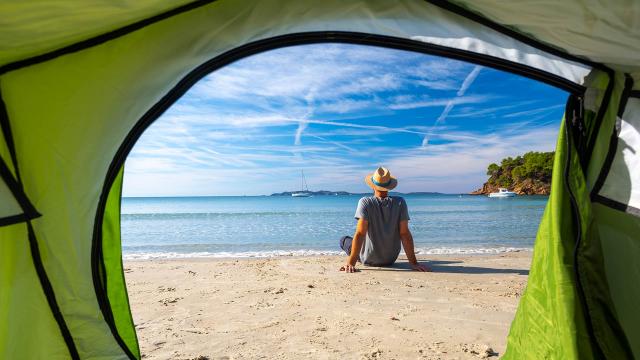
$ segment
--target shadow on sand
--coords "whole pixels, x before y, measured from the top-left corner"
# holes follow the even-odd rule
[[[433,272],[440,273],[480,274],[506,274],[529,275],[529,269],[510,269],[492,268],[457,265],[451,265],[454,264],[463,264],[463,261],[447,261],[436,260],[432,261],[423,261],[432,268]],[[377,267],[359,266],[358,269],[364,271],[412,271],[412,270],[407,261],[400,261],[389,267]]]

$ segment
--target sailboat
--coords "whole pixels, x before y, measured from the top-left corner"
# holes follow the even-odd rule
[[[309,192],[303,170],[301,170],[302,176],[301,191],[297,191],[292,193],[291,196],[294,197],[311,197],[313,194]]]

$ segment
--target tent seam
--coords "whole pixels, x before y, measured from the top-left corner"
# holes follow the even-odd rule
[[[57,324],[70,355],[72,359],[79,359],[79,355],[72,336],[57,302],[56,296],[41,258],[37,239],[30,219],[32,219],[42,216],[32,204],[24,192],[24,187],[20,178],[18,162],[7,110],[1,92],[0,93],[0,123],[5,141],[14,163],[15,179],[4,160],[0,157],[0,175],[3,179],[22,209],[27,227],[31,256],[41,287],[53,316]]]
[[[608,149],[604,164],[594,186],[591,193],[592,196],[599,193],[607,177],[615,155],[615,150],[617,149],[618,139],[618,122],[616,118],[616,124],[614,124]],[[625,83],[623,92],[619,102],[617,118],[621,118],[623,115],[630,95],[631,89],[634,83],[632,78],[627,74],[625,74]]]
[[[610,172],[613,161],[615,157],[619,138],[617,120],[613,128],[608,150],[604,164],[598,177],[591,193],[591,200],[620,211],[626,212],[638,216],[640,215],[640,210],[632,206],[608,198],[599,194]],[[625,74],[625,86],[619,104],[617,117],[622,118],[628,102],[629,98],[640,98],[640,91],[632,91],[634,84],[633,78],[629,74]]]
[[[12,225],[24,222],[26,222],[28,218],[24,213],[21,214],[13,215],[0,218],[0,227]]]
[[[54,318],[58,326],[71,358],[75,360],[80,358],[76,345],[57,302],[56,296],[41,258],[38,242],[30,219],[26,221],[28,236],[32,260],[43,291],[48,304]]]
[[[20,206],[22,214],[0,218],[0,226],[13,224],[18,222],[22,222],[42,216],[33,208],[33,207],[23,191],[21,184],[14,178],[4,160],[5,159],[0,158],[0,176],[9,189],[11,193]],[[12,222],[19,219],[20,217],[22,221]]]
[[[26,218],[31,219],[39,217],[41,215],[35,208],[24,192],[24,189],[21,181],[15,145],[12,134],[10,123],[6,106],[4,102],[1,89],[0,90],[0,126],[4,139],[4,140],[9,152],[12,164],[14,168],[15,178],[6,164],[3,159],[0,158],[0,174],[4,180],[6,185],[9,186],[10,190],[22,209]]]
[[[58,57],[83,50],[123,36],[153,24],[169,18],[209,4],[217,0],[197,0],[192,2],[150,17],[132,23],[124,26],[78,42],[38,55],[16,61],[0,66],[0,75],[16,70],[54,59]]]
[[[193,2],[151,17],[147,18],[108,32],[35,56],[13,62],[0,66],[0,75],[56,58],[60,56],[86,49],[120,37],[166,19],[212,3],[217,0],[197,0]],[[428,3],[465,18],[542,51],[569,61],[576,62],[606,71],[611,70],[606,65],[576,56],[557,48],[551,46],[522,33],[499,24],[479,14],[445,0],[423,0]]]
[[[595,119],[595,124],[587,145],[586,152],[579,155],[584,155],[584,161],[580,163],[584,163],[587,167],[590,163],[591,159],[604,117],[608,109],[609,105],[612,95],[615,81],[614,74],[613,70],[607,68],[606,72],[608,76],[609,80],[599,109]],[[587,171],[586,167],[583,171]]]
[[[580,63],[606,71],[608,67],[602,63],[597,62],[570,54],[562,49],[549,45],[524,33],[500,24],[477,12],[471,10],[447,0],[425,0],[426,2],[463,17],[480,24],[502,34],[547,53],[560,57],[566,60]]]
[[[630,214],[636,216],[640,217],[640,209],[627,204],[622,203],[617,201],[603,196],[596,193],[592,198],[593,202],[599,203],[610,208]]]
[[[12,162],[15,170],[16,177],[18,182],[20,182],[20,178],[18,166],[17,155],[15,150],[15,146],[9,121],[8,114],[2,95],[2,92],[0,88],[0,125],[10,156]]]

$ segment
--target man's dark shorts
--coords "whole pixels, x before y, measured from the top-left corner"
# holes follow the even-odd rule
[[[351,253],[352,244],[353,238],[349,236],[343,236],[340,240],[340,247],[345,251],[347,255],[350,255]]]

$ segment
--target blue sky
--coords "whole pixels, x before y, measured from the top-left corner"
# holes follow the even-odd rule
[[[127,159],[125,170],[124,196],[260,195],[300,188],[300,170],[304,169],[310,190],[369,191],[362,178],[380,165],[388,167],[399,180],[398,191],[434,191],[450,193],[469,192],[483,185],[487,164],[530,151],[553,151],[567,95],[562,91],[532,80],[492,69],[449,59],[390,49],[340,44],[319,44],[278,49],[243,59],[211,74],[200,81],[145,132]]]

